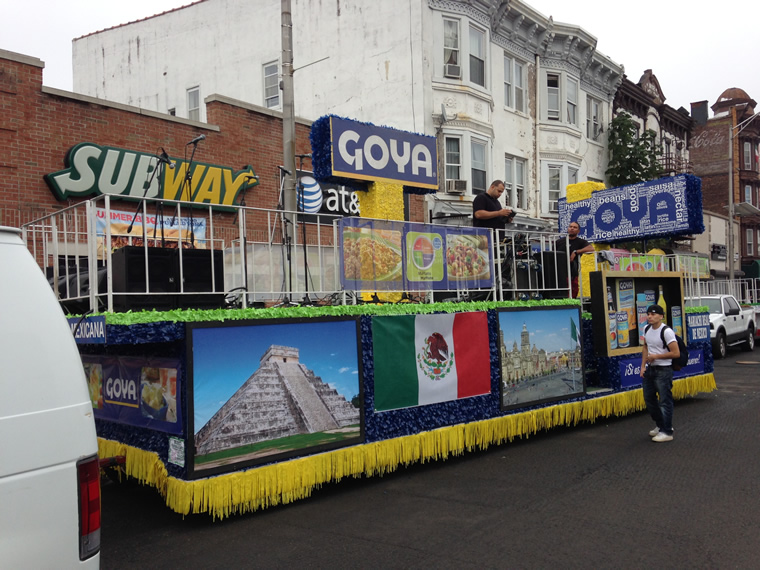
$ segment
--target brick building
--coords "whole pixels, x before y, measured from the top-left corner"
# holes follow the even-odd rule
[[[758,247],[760,243],[760,216],[754,214],[760,202],[760,178],[757,158],[760,139],[760,121],[755,120],[756,103],[743,89],[731,88],[724,91],[712,106],[713,116],[708,118],[707,100],[692,104],[692,115],[696,122],[691,145],[691,157],[694,167],[694,173],[702,178],[703,202],[705,217],[706,233],[709,237],[709,244],[705,244],[714,262],[727,263],[724,268],[728,269],[729,246],[728,227],[729,179],[733,189],[733,201],[737,218],[733,220],[734,246],[734,272],[737,277],[741,274],[740,266],[747,269],[747,276],[756,277],[760,276],[754,268],[760,258]],[[716,270],[716,275],[723,276],[726,271]],[[729,155],[733,158],[729,167]],[[729,143],[733,146],[730,152]]]
[[[193,171],[193,202],[206,205],[195,214],[214,227],[214,249],[221,243],[228,247],[241,235],[235,212],[208,207],[214,199],[201,197],[204,187],[208,196],[213,196],[213,184],[249,170],[259,179],[257,185],[230,198],[230,204],[238,204],[244,196],[247,207],[260,209],[246,217],[245,234],[249,242],[272,240],[274,229],[270,222],[280,200],[280,166],[282,162],[282,113],[214,94],[205,97],[207,123],[195,121],[43,86],[43,62],[33,57],[0,50],[0,225],[17,227],[81,203],[99,194],[109,194],[114,209],[132,212],[148,186],[146,176],[157,169],[156,157],[164,150],[178,168],[166,172],[177,180],[186,166],[192,147],[189,142],[203,134],[206,139],[196,145],[195,166],[205,172]],[[74,195],[57,194],[44,179],[73,166],[67,164],[76,148],[83,146],[114,156],[110,177],[94,177],[90,190]],[[311,121],[296,119],[296,154],[307,155],[311,152],[309,140]],[[415,195],[405,195],[405,218],[411,221],[424,220],[423,197]],[[317,228],[312,224],[303,232],[308,245],[332,239],[332,231]],[[103,166],[110,159],[91,157],[81,163],[87,166]],[[298,169],[311,171],[310,159],[304,158]],[[134,162],[131,175],[124,173],[128,158]],[[176,194],[170,198],[189,200],[189,196]],[[212,169],[218,175],[215,180],[210,175]],[[161,197],[167,198],[164,184]]]

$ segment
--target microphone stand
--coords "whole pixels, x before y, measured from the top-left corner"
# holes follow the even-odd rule
[[[163,161],[157,158],[157,165],[152,171],[143,195],[138,203],[137,207],[133,215],[133,217],[127,229],[127,233],[131,234],[137,216],[146,199],[148,192],[152,185],[154,178],[159,170],[163,173]],[[142,228],[143,228],[143,239],[145,243],[147,240],[145,224],[145,220],[143,220]],[[155,226],[154,228],[154,240],[155,238]],[[159,180],[162,178],[159,175]],[[163,232],[163,225],[162,230]]]
[[[199,140],[196,138],[189,144],[192,144],[193,148],[185,175],[185,185],[187,192],[188,201],[192,202],[192,190],[191,186],[192,176],[192,165]],[[188,217],[190,228],[190,248],[195,249],[193,212],[193,208],[190,204]],[[181,227],[180,229],[180,236],[181,234]]]
[[[283,254],[283,274],[285,271],[285,256],[287,260],[287,281],[289,285],[288,290],[283,297],[283,301],[279,306],[291,306],[296,304],[291,302],[291,298],[289,294],[292,290],[292,268],[291,241],[289,233],[287,230],[287,225],[291,221],[286,219],[284,212],[284,191],[285,173],[289,173],[283,166],[277,166],[281,170],[280,177],[280,191],[278,205],[278,209],[280,213],[281,221],[281,226],[282,244],[284,249]],[[285,276],[282,280],[285,281]]]
[[[303,184],[301,179],[296,172],[298,209],[301,216],[302,238],[303,248],[304,276],[305,294],[302,303],[304,305],[311,305],[312,303],[309,297],[309,272],[307,254],[306,225],[305,212],[305,201]],[[303,173],[303,163],[304,155],[298,155],[299,161],[299,171]]]

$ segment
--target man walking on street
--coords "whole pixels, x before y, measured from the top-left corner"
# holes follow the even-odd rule
[[[653,442],[665,442],[672,441],[673,437],[672,419],[674,403],[672,393],[673,372],[672,365],[672,360],[679,357],[680,353],[675,334],[672,328],[668,327],[662,332],[664,313],[662,306],[652,304],[647,309],[647,317],[648,325],[645,330],[641,367],[642,386],[644,401],[649,412],[656,425],[649,433]]]

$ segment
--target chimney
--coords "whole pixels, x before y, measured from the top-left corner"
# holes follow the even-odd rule
[[[705,100],[694,103],[691,103],[691,114],[697,125],[701,126],[705,125],[708,119],[708,102],[709,101]]]

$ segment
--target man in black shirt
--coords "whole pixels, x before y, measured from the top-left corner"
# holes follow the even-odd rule
[[[571,222],[568,227],[569,259],[570,261],[571,275],[572,297],[577,299],[579,290],[579,262],[578,255],[585,253],[589,253],[594,251],[594,246],[584,239],[579,237],[580,227],[577,222]],[[566,241],[563,237],[556,241],[556,251],[566,251]]]
[[[500,180],[495,180],[490,186],[487,191],[476,196],[473,202],[473,226],[478,227],[491,228],[499,230],[505,229],[505,224],[510,222],[515,214],[511,209],[502,207],[498,199],[504,191],[505,187],[504,183]]]

